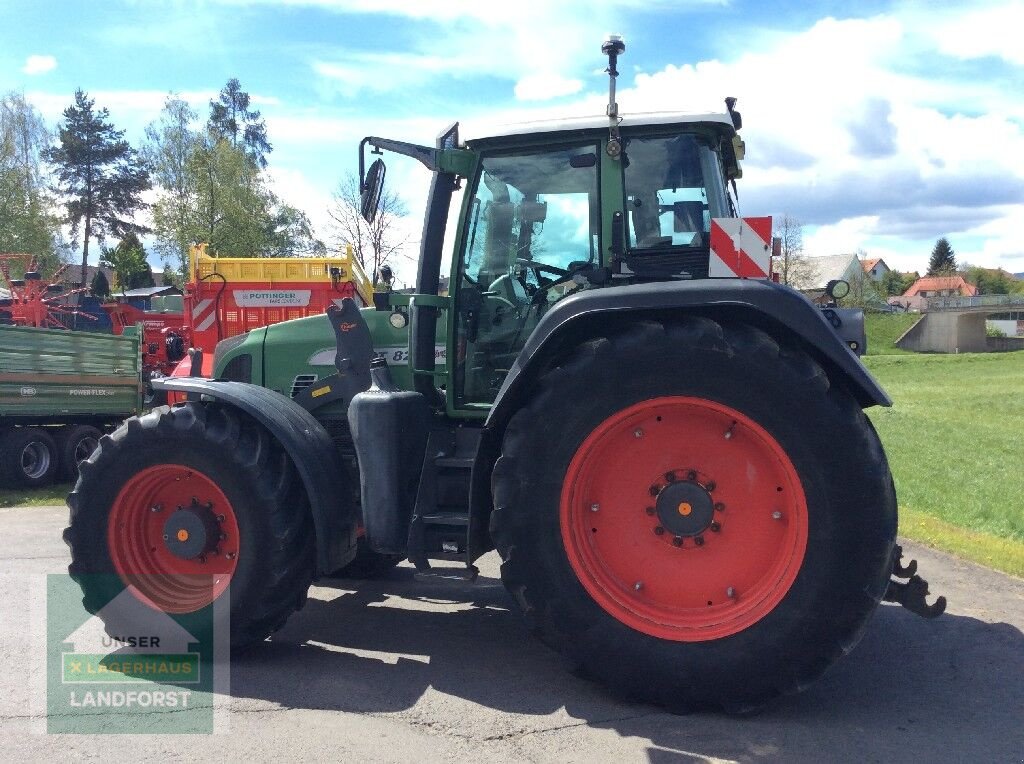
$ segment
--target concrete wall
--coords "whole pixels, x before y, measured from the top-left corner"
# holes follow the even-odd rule
[[[944,312],[940,313],[927,313],[896,342],[897,346],[904,349],[920,352],[954,353],[961,352],[986,352],[988,348],[986,342],[985,315],[981,313],[963,313]]]
[[[1024,350],[1024,337],[987,337],[986,342],[989,352],[999,352],[1020,350]]]

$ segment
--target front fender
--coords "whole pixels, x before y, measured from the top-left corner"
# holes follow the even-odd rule
[[[336,482],[344,471],[334,444],[324,428],[310,413],[280,393],[255,385],[238,382],[213,380],[196,377],[179,377],[154,380],[154,388],[210,397],[240,410],[264,426],[281,444],[295,465],[309,498],[316,536],[317,550],[317,573],[322,574],[333,572],[348,563],[355,556],[358,515],[345,487],[338,486]]]

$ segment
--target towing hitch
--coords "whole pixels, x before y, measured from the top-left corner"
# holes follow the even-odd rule
[[[945,610],[947,602],[945,596],[939,596],[933,604],[927,604],[926,597],[929,593],[928,582],[916,574],[917,560],[911,560],[905,567],[902,563],[903,549],[898,545],[894,549],[892,578],[883,597],[884,601],[897,603],[923,618],[935,618],[941,615]],[[908,579],[903,582],[894,579]]]

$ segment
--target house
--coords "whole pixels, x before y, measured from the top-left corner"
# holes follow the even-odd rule
[[[791,285],[799,289],[815,302],[824,302],[828,300],[825,291],[829,282],[835,280],[844,280],[854,286],[864,281],[865,274],[858,256],[853,253],[803,258],[799,264],[800,273],[791,280]]]
[[[881,258],[861,260],[861,264],[866,277],[875,282],[882,282],[885,277],[891,270]]]
[[[912,284],[910,288],[904,293],[903,297],[920,297],[925,298],[945,296],[975,296],[979,293],[977,287],[969,283],[961,275],[951,275],[949,276],[927,276],[920,278]]]

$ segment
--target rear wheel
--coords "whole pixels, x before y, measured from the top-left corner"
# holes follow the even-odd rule
[[[284,624],[289,615],[304,603],[314,570],[314,540],[310,513],[302,484],[284,450],[263,427],[234,411],[218,405],[189,404],[171,409],[161,408],[129,422],[101,441],[99,449],[82,465],[80,478],[69,498],[72,516],[63,536],[71,549],[72,561],[69,571],[82,587],[85,607],[95,614],[127,586],[137,598],[165,612],[180,614],[199,612],[224,595],[230,596],[231,642],[235,647],[261,640]]]
[[[768,335],[750,327],[693,319],[677,324],[642,323],[588,343],[541,379],[535,397],[510,421],[493,477],[492,535],[503,560],[502,577],[541,638],[580,665],[583,671],[627,694],[683,710],[711,706],[742,712],[806,685],[855,644],[886,586],[896,525],[895,499],[885,458],[876,435],[850,395],[831,385],[823,370],[802,353],[782,349]]]
[[[56,443],[52,436],[40,427],[17,427],[6,431],[0,438],[0,484],[33,488],[43,487],[52,483],[58,474],[59,464],[59,454]]]
[[[61,472],[64,479],[70,481],[76,480],[78,476],[78,464],[88,459],[98,446],[102,433],[96,428],[89,425],[76,425],[68,427],[60,436]]]

